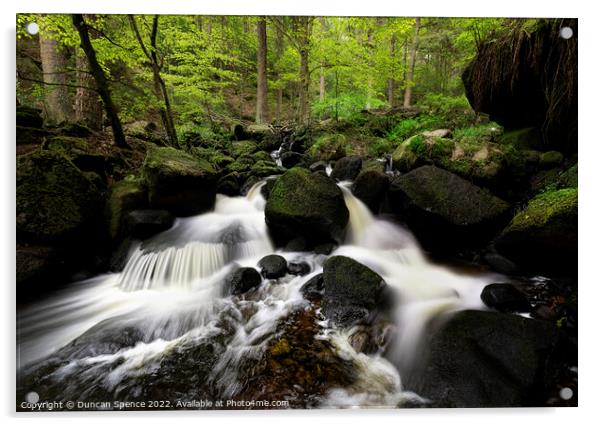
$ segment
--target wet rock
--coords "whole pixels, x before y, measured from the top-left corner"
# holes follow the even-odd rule
[[[526,296],[512,284],[502,283],[494,283],[484,287],[481,294],[481,299],[488,307],[493,308],[501,312],[528,312],[531,310],[531,306]]]
[[[303,155],[299,153],[290,151],[292,152],[286,152],[281,155],[282,166],[288,169],[293,167],[297,165],[302,162],[303,158]]]
[[[514,274],[519,270],[516,264],[503,256],[495,252],[490,252],[483,255],[483,260],[494,270],[501,273],[510,275]]]
[[[127,227],[131,236],[141,239],[145,239],[165,230],[171,228],[175,220],[174,216],[166,210],[135,210],[128,213],[127,222]]]
[[[303,285],[300,290],[305,299],[312,300],[322,299],[324,292],[324,283],[323,274],[320,273],[316,275],[309,280],[305,283]]]
[[[353,194],[365,204],[366,204],[373,213],[378,213],[380,209],[380,206],[386,194],[389,184],[389,179],[387,175],[381,172],[371,170],[367,171],[363,171],[356,179],[353,188]]]
[[[342,181],[353,180],[357,177],[361,170],[362,166],[362,161],[361,157],[357,156],[350,156],[342,158],[336,162],[331,173],[330,177],[338,181]]]
[[[287,271],[287,262],[285,258],[281,256],[273,254],[264,257],[259,261],[258,265],[261,271],[261,275],[266,278],[271,279],[275,279],[283,277]]]
[[[324,298],[322,307],[324,316],[338,325],[343,327],[366,321],[374,314],[378,304],[379,297],[386,285],[383,279],[371,269],[352,259],[342,256],[332,256],[323,264]]]
[[[262,280],[261,275],[254,268],[244,267],[238,269],[228,276],[227,280],[228,286],[228,294],[239,295],[244,293],[260,285]]]
[[[163,148],[152,147],[148,152],[143,167],[143,174],[148,191],[149,203],[152,208],[168,210],[177,216],[188,216],[200,213],[213,207],[215,201],[217,174],[209,162],[173,148]]]
[[[319,254],[325,255],[329,255],[331,253],[338,247],[337,244],[333,243],[323,243],[325,244],[321,244],[314,247],[314,253]]]
[[[532,199],[524,210],[517,214],[494,242],[495,249],[501,254],[517,264],[523,270],[544,275],[560,273],[570,275],[577,271],[577,230],[578,192],[576,188],[567,188],[555,191],[549,191],[539,195]]]
[[[434,401],[438,406],[453,407],[493,407],[538,406],[544,405],[548,390],[553,384],[553,377],[557,370],[556,358],[560,335],[552,323],[497,312],[461,311],[433,331],[427,339],[425,352],[416,359],[422,360],[412,368],[404,387]]]
[[[284,246],[289,241],[295,238],[302,237],[306,239],[311,246],[332,241],[341,241],[344,236],[349,214],[345,204],[342,192],[334,182],[327,177],[316,174],[312,174],[309,170],[295,167],[277,179],[268,198],[265,210],[266,222],[271,235],[277,245]]]
[[[310,265],[305,262],[290,262],[287,269],[289,274],[294,275],[303,276],[309,274],[310,270],[311,270]]]
[[[148,196],[142,180],[130,175],[125,179],[114,184],[110,189],[110,193],[106,208],[107,212],[110,238],[115,239],[124,235],[127,229],[127,215],[132,211],[138,209],[144,209],[148,207]]]
[[[222,194],[230,196],[236,196],[240,194],[240,186],[238,182],[238,173],[234,172],[224,176],[219,179],[217,183],[216,192]]]
[[[289,241],[286,245],[284,249],[285,251],[290,252],[300,252],[307,251],[308,247],[308,243],[306,239],[302,237],[298,237]]]
[[[388,191],[389,208],[406,222],[422,244],[432,251],[444,251],[483,243],[492,237],[505,221],[509,206],[506,202],[462,178],[451,173],[433,166],[424,166],[393,179]]]

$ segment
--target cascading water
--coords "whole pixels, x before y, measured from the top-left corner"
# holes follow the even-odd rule
[[[230,272],[239,266],[254,267],[263,256],[274,252],[265,224],[262,182],[253,187],[245,198],[218,196],[214,211],[194,217],[178,219],[172,228],[134,246],[123,272],[105,275],[71,285],[53,297],[21,310],[18,315],[18,363],[22,371],[29,371],[36,361],[57,352],[62,361],[45,373],[46,379],[64,385],[58,398],[71,394],[91,398],[99,392],[128,394],[131,399],[144,394],[144,376],[168,375],[165,361],[205,346],[208,341],[221,341],[222,348],[206,376],[222,398],[234,397],[245,387],[250,364],[257,363],[273,341],[280,336],[279,324],[294,312],[310,309],[311,305],[301,294],[302,285],[321,272],[327,256],[304,252],[277,252],[289,262],[304,261],[311,269],[307,276],[288,275],[278,280],[264,280],[257,290],[243,297],[224,295],[223,282]],[[330,387],[317,405],[325,407],[347,407],[354,406],[395,407],[403,401],[420,398],[404,389],[401,371],[409,365],[427,322],[440,313],[469,308],[484,308],[479,297],[482,287],[500,278],[493,275],[463,275],[429,262],[411,234],[401,227],[376,217],[349,191],[348,184],[340,183],[350,215],[345,243],[331,254],[351,257],[380,274],[395,294],[392,325],[384,330],[394,329],[393,336],[382,349],[371,355],[356,352],[349,340],[358,327],[339,328],[320,320],[314,339],[326,342],[335,349],[338,357],[354,366],[356,378],[351,385]],[[194,362],[203,364],[203,357],[197,357]]]

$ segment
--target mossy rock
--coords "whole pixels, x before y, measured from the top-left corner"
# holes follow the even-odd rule
[[[546,192],[534,197],[523,211],[519,212],[496,240],[495,245],[497,251],[527,271],[543,274],[552,273],[565,273],[570,275],[576,271],[577,261],[577,227],[578,191],[575,187]]]
[[[40,128],[17,126],[16,129],[16,145],[40,145],[44,142],[44,138],[51,134],[47,131]]]
[[[341,134],[328,134],[318,137],[309,149],[308,152],[313,161],[335,161],[349,154],[349,146],[346,135]]]
[[[253,165],[250,170],[250,175],[262,178],[274,175],[278,175],[283,173],[287,170],[285,168],[278,166],[272,161],[266,161],[262,160]]]
[[[111,188],[107,206],[107,212],[110,238],[114,239],[122,235],[125,228],[127,216],[129,212],[140,209],[145,209],[148,205],[148,195],[142,179],[132,176],[128,176],[127,178],[114,184]]]
[[[219,169],[223,169],[229,164],[235,161],[234,158],[223,152],[214,148],[195,147],[191,149],[191,154],[201,159],[209,162],[214,168]]]
[[[90,144],[85,138],[69,136],[55,136],[50,139],[47,146],[48,150],[54,151],[62,153],[66,155],[70,155],[76,153],[88,153],[92,151]]]
[[[260,151],[253,153],[252,156],[256,161],[260,161],[271,162],[273,163],[273,160],[270,155],[265,151]]]
[[[388,194],[389,208],[404,219],[423,244],[434,250],[445,250],[451,248],[465,247],[481,243],[492,237],[503,224],[509,205],[504,201],[485,190],[454,174],[433,166],[423,166],[392,180]]]
[[[316,173],[312,173],[306,169],[296,167],[289,170],[276,180],[267,200],[265,212],[267,225],[276,244],[283,246],[289,241],[298,237],[303,237],[314,245],[327,242],[343,240],[349,215],[341,190],[331,179],[324,175]]]
[[[85,237],[95,227],[101,216],[104,195],[91,179],[74,165],[70,160],[60,153],[49,151],[40,151],[17,158],[16,201],[17,237],[28,241],[55,242],[78,240]]]
[[[576,164],[571,167],[560,175],[558,183],[558,189],[567,188],[578,188],[578,165]]]
[[[413,136],[408,139],[398,146],[392,155],[394,168],[401,171],[408,171],[423,165],[440,163],[444,160],[452,156],[454,149],[454,143],[451,139],[436,137],[427,137],[421,134]]]
[[[153,147],[147,153],[143,166],[143,177],[148,188],[149,204],[151,208],[168,210],[177,216],[188,216],[200,213],[213,207],[215,200],[217,173],[211,164],[206,160],[173,148]]]
[[[256,153],[260,149],[257,143],[253,141],[240,141],[236,142],[233,142],[231,147],[230,152],[234,158],[237,158],[244,155],[250,155]]]
[[[562,164],[564,157],[562,153],[557,151],[548,151],[541,154],[540,159],[540,163],[541,167],[546,168],[551,168],[556,167]]]
[[[225,167],[224,171],[226,174],[235,173],[242,173],[250,171],[255,164],[255,160],[251,157],[243,156],[230,163]]]

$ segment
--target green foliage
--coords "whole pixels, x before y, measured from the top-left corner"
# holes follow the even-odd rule
[[[388,153],[392,151],[393,145],[388,139],[378,138],[368,146],[368,153],[373,157],[379,158]]]
[[[442,127],[452,128],[463,127],[473,124],[476,117],[464,95],[458,96],[448,96],[438,93],[428,93],[420,100],[419,105],[423,112],[433,117],[437,117]]]

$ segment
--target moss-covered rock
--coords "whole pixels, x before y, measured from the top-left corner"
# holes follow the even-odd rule
[[[212,208],[215,201],[215,194],[217,174],[212,165],[206,160],[173,148],[158,148],[154,147],[148,150],[143,166],[143,175],[148,191],[150,208],[165,209],[176,215],[187,216],[197,214]]]
[[[578,188],[578,165],[576,164],[571,167],[561,174],[558,181],[558,189],[567,188]]]
[[[261,178],[284,173],[286,170],[285,168],[278,166],[272,161],[259,161],[251,167],[249,172],[250,176],[253,176]]]
[[[292,168],[276,180],[267,200],[265,212],[267,225],[274,240],[278,245],[284,245],[289,241],[297,237],[304,237],[313,244],[317,244],[334,240],[342,242],[349,216],[341,190],[331,179],[324,175],[318,174],[312,174],[309,170],[300,168]]]
[[[550,273],[565,273],[570,274],[576,270],[577,262],[577,226],[578,192],[576,188],[568,188],[545,192],[532,199],[524,210],[518,213],[495,241],[497,251],[514,262],[525,270],[543,274]]]
[[[260,149],[257,143],[253,141],[239,141],[237,142],[233,142],[230,152],[234,158],[237,158],[244,155],[250,155],[257,152]]]
[[[511,145],[518,149],[535,150],[540,150],[544,148],[541,133],[538,128],[532,127],[525,128],[504,132],[499,139],[500,143]]]
[[[388,193],[389,207],[393,213],[399,214],[409,225],[412,230],[427,247],[434,250],[468,246],[484,241],[492,236],[503,222],[510,205],[457,175],[433,166],[423,166],[392,180]]]
[[[335,161],[347,155],[349,150],[349,147],[346,136],[342,134],[327,134],[319,137],[317,139],[309,149],[308,152],[314,161]]]
[[[558,151],[548,151],[541,154],[540,159],[540,165],[544,168],[551,168],[556,167],[562,164],[564,157],[562,153]]]
[[[341,326],[347,326],[367,320],[373,315],[378,303],[379,297],[386,284],[380,276],[369,268],[350,258],[342,256],[332,256],[323,264],[324,295],[322,305],[323,313],[326,318]]]
[[[222,151],[212,148],[195,147],[191,149],[191,154],[201,159],[207,160],[214,168],[219,169],[225,168],[229,164],[235,161],[231,156]]]
[[[127,178],[114,184],[111,188],[107,206],[107,212],[110,238],[114,239],[121,236],[125,230],[126,219],[129,212],[139,209],[145,209],[148,205],[148,195],[142,179],[132,176],[128,176]]]
[[[93,181],[62,154],[50,151],[39,151],[31,154],[22,156],[17,158],[16,202],[17,239],[21,239],[46,242],[58,242],[80,240],[93,232],[101,217],[104,196],[100,188],[96,187]]]
[[[353,194],[365,204],[366,204],[373,213],[378,213],[380,209],[381,204],[385,197],[389,184],[389,178],[385,173],[373,170],[366,171],[362,171],[356,179],[353,186]]]
[[[332,171],[330,177],[338,181],[354,180],[360,172],[362,167],[362,158],[358,156],[350,156],[339,159],[335,164]]]
[[[260,161],[273,162],[273,161],[270,155],[265,151],[259,151],[254,153],[253,152],[252,156],[256,161]]]

